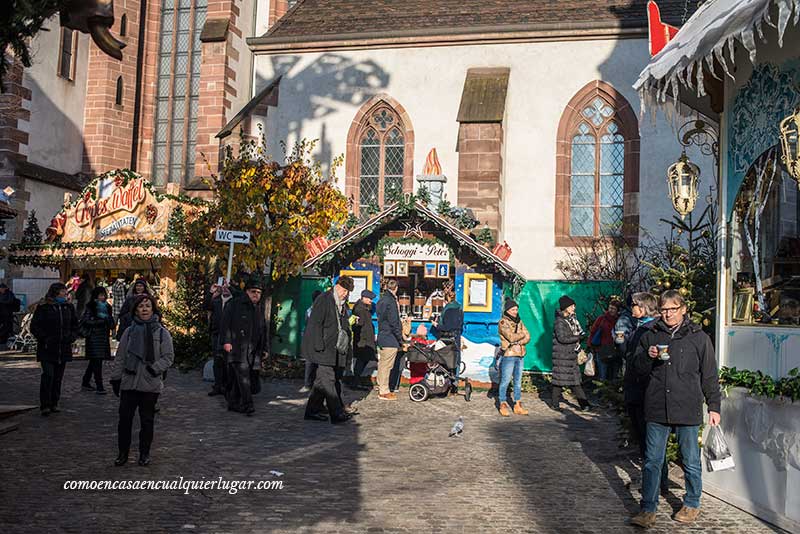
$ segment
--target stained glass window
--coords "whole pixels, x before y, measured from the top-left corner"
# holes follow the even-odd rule
[[[586,237],[617,236],[622,234],[625,162],[625,140],[619,130],[619,126],[614,120],[616,110],[603,99],[597,96],[580,111],[583,120],[578,124],[571,141],[570,200],[570,235],[574,237]]]
[[[372,204],[381,207],[389,201],[392,191],[403,191],[405,163],[405,140],[400,119],[391,108],[380,106],[367,115],[368,128],[361,136],[359,144],[359,159],[360,165],[358,199],[358,203],[362,217],[366,216],[366,208]]]
[[[205,23],[207,8],[207,0],[163,0],[161,14],[161,29],[159,41],[158,72],[156,107],[156,122],[153,141],[154,148],[152,181],[157,185],[164,185],[169,182],[181,182],[193,178],[196,152],[197,118],[201,53],[200,33]]]

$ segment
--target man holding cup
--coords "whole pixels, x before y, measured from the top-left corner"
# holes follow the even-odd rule
[[[717,364],[711,340],[701,327],[688,318],[685,300],[679,292],[671,290],[661,294],[659,301],[660,319],[651,322],[635,349],[633,361],[636,372],[649,378],[644,400],[644,411],[646,422],[646,456],[643,471],[641,512],[631,520],[632,524],[646,528],[655,526],[662,467],[665,461],[667,443],[670,432],[676,433],[683,459],[686,493],[681,510],[673,518],[681,523],[691,523],[699,517],[702,486],[702,471],[698,441],[699,428],[703,421],[703,401],[708,405],[708,423],[712,426],[719,425],[721,397],[718,379]]]

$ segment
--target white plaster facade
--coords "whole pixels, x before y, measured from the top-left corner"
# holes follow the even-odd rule
[[[82,167],[84,112],[86,104],[87,67],[90,38],[87,34],[77,33],[77,56],[74,82],[58,76],[58,64],[61,34],[59,19],[56,15],[45,24],[46,31],[39,32],[31,45],[33,59],[31,68],[25,70],[24,85],[31,90],[28,156],[28,161],[55,170],[70,174],[80,172]],[[55,213],[55,207],[50,215]]]
[[[555,267],[564,250],[555,246],[556,139],[559,122],[568,101],[588,83],[600,79],[622,93],[637,113],[640,105],[632,84],[649,59],[647,39],[601,39],[548,42],[354,50],[255,55],[254,95],[278,75],[282,75],[278,108],[270,108],[265,128],[268,145],[274,155],[280,155],[279,143],[284,140],[289,148],[301,138],[318,139],[317,156],[324,163],[345,152],[348,130],[360,106],[375,94],[386,93],[402,105],[409,115],[414,132],[414,176],[420,172],[429,150],[435,146],[447,180],[447,199],[457,204],[458,154],[456,150],[459,125],[456,119],[467,69],[479,67],[510,67],[504,124],[503,185],[501,239],[507,240],[514,251],[509,262],[530,279],[556,279],[562,277]],[[640,120],[641,151],[639,208],[640,226],[656,236],[665,235],[669,228],[658,219],[671,217],[673,212],[666,191],[665,171],[681,152],[673,128],[660,116],[654,121],[649,117]],[[690,158],[699,163],[705,175],[713,175],[712,161],[690,152]],[[344,188],[344,174],[341,168],[337,174],[339,186]],[[701,196],[707,194],[708,183],[701,185]]]

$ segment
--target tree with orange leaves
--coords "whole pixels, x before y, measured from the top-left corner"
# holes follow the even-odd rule
[[[188,224],[186,238],[190,249],[202,256],[224,258],[227,254],[227,244],[215,242],[213,232],[217,228],[251,232],[250,244],[236,247],[234,265],[254,273],[258,272],[266,275],[264,282],[269,285],[300,273],[306,254],[305,244],[316,237],[326,235],[333,224],[343,224],[348,215],[348,199],[336,188],[333,177],[334,171],[342,162],[339,157],[331,164],[331,180],[324,179],[320,163],[311,160],[310,155],[316,143],[303,140],[287,155],[285,163],[281,164],[265,154],[263,137],[261,141],[243,141],[237,157],[229,146],[221,172],[209,180],[213,197],[207,210]]]

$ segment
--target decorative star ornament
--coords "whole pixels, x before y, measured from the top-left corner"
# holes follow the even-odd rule
[[[417,224],[414,226],[407,222],[403,222],[404,229],[404,233],[403,238],[413,237],[417,237],[420,239],[424,239],[422,228],[422,223]]]

